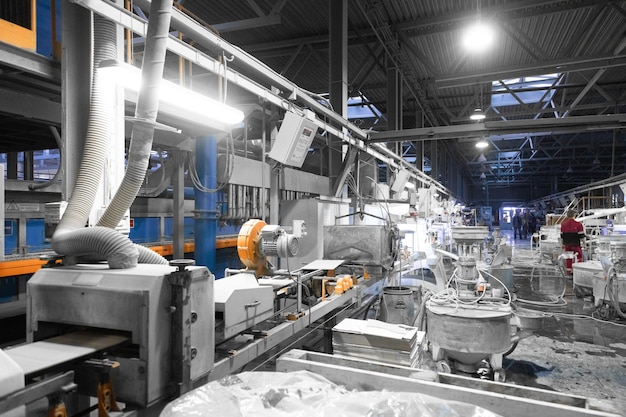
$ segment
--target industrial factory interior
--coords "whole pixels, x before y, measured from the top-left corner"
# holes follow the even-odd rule
[[[2,229],[0,237],[0,417],[159,416],[325,416],[626,417],[626,0],[0,0],[0,193]]]

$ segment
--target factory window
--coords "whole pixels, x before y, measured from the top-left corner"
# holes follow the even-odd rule
[[[357,120],[374,119],[372,124],[376,124],[382,115],[380,111],[372,104],[369,101],[365,96],[349,97],[348,100],[348,119],[353,122]]]
[[[550,101],[555,93],[554,87],[559,84],[561,74],[556,73],[539,76],[524,77],[502,80],[492,82],[491,107],[498,107],[525,104],[531,104]]]
[[[5,164],[5,178],[20,179],[31,178],[35,181],[46,181],[52,179],[59,168],[60,158],[58,149],[47,149],[43,150],[37,150],[30,153],[20,152],[13,153],[14,157],[13,162],[9,161],[10,157],[5,153],[0,154],[0,164]],[[25,166],[32,166],[32,172],[25,172]],[[25,164],[25,158],[32,161]]]
[[[2,0],[0,3],[0,19],[10,22],[28,29],[32,29],[32,23],[31,19],[32,13],[32,4],[31,0]]]

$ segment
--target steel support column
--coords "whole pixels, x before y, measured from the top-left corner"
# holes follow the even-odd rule
[[[173,259],[180,259],[184,258],[184,203],[185,199],[184,196],[185,192],[184,181],[184,157],[176,152],[175,156],[176,160],[176,164],[172,180],[173,184],[173,253]],[[165,169],[163,166],[161,169]]]
[[[195,192],[194,228],[195,244],[195,256],[196,264],[207,266],[211,271],[215,269],[216,249],[216,241],[217,227],[219,214],[217,208],[217,196],[215,192],[206,192],[196,189]],[[217,184],[217,140],[215,136],[211,135],[196,138],[195,154],[198,178],[204,186],[209,189],[215,189]]]
[[[343,118],[347,120],[348,80],[348,0],[336,0],[329,3],[329,82],[330,102],[335,111]],[[336,182],[336,180],[341,170],[343,157],[345,150],[343,152],[336,148],[341,148],[341,140],[334,137],[330,137],[329,162],[329,177],[331,188]],[[344,184],[340,184],[341,188]]]

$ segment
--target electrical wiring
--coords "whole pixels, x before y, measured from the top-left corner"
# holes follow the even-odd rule
[[[202,192],[209,193],[217,192],[223,189],[229,182],[234,169],[234,159],[235,155],[234,146],[234,140],[230,131],[226,139],[226,152],[227,162],[224,168],[224,181],[219,184],[215,189],[208,188],[203,184],[198,175],[195,163],[195,160],[189,152],[187,160],[188,166],[188,172],[193,184],[195,188]]]
[[[559,266],[558,270],[563,281],[563,289],[560,295],[556,296],[551,294],[547,296],[553,301],[542,301],[528,300],[520,298],[517,299],[517,302],[524,304],[532,305],[536,306],[553,307],[562,307],[568,305],[567,301],[563,298],[565,294],[567,285],[566,286],[565,277],[561,268]],[[534,277],[535,265],[531,272],[530,282],[531,286]]]
[[[598,312],[594,311],[590,316],[578,314],[562,313],[550,313],[556,317],[560,317],[572,319],[586,319],[595,321],[600,323],[613,325],[622,327],[626,327],[626,323],[619,323],[611,321],[604,319],[593,317]]]
[[[492,278],[500,284],[504,289],[506,291],[507,297],[503,298],[507,300],[506,306],[510,305],[511,301],[511,296],[510,292],[505,284],[492,274],[489,273],[489,272],[478,269],[478,272],[480,276],[484,279],[482,276],[483,273],[487,275],[491,278]],[[489,280],[484,280],[487,281]]]
[[[619,281],[616,268],[613,265],[609,270],[607,274],[609,278],[606,285],[605,289],[608,294],[609,300],[612,304],[617,314],[622,318],[626,318],[626,314],[621,310],[619,303],[619,298],[618,294],[613,293],[616,286],[619,293]],[[614,284],[616,281],[617,285]]]

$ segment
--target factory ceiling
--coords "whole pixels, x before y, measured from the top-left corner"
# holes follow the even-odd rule
[[[371,133],[371,141],[402,144],[396,148],[410,161],[423,160],[425,172],[443,163],[434,160],[444,155],[470,187],[513,188],[536,188],[532,197],[563,191],[624,173],[626,166],[626,1],[598,0],[348,0],[348,88],[350,97],[359,98],[350,110],[367,108],[379,110],[374,117],[355,116],[354,123]],[[324,97],[329,91],[329,0],[256,0],[224,1],[186,0],[179,2],[180,9],[224,37],[303,89]],[[45,107],[61,102],[51,97],[60,89],[55,66],[37,66],[39,60],[27,57],[37,70],[30,73],[21,92]],[[16,118],[17,111],[5,111],[8,97],[0,105],[0,127],[9,126],[15,143],[3,140],[2,151],[14,150],[21,146],[13,125],[24,123],[26,134],[32,121],[37,127],[57,125],[58,121],[27,115]],[[388,75],[394,71],[401,75],[402,131],[388,132]],[[494,32],[494,43],[482,53],[469,52],[463,45],[464,32],[476,20],[490,23]],[[1,48],[0,90],[13,91],[24,76]],[[478,122],[468,119],[477,107],[485,112],[486,118]],[[145,0],[136,0],[135,14],[147,9]],[[450,168],[436,178],[448,186]],[[474,144],[484,138],[490,146],[479,150]],[[194,85],[206,76],[200,71],[194,73]],[[195,42],[191,35],[182,33],[184,42]],[[137,55],[141,53],[140,41],[135,41]],[[53,140],[49,134],[42,143]],[[237,68],[236,60],[228,65]]]
[[[380,132],[387,130],[386,123],[389,69],[396,68],[403,76],[402,127],[407,133],[386,136],[403,141],[404,156],[415,158],[414,141],[423,141],[427,167],[431,152],[428,143],[439,140],[466,178],[475,185],[487,183],[493,187],[542,186],[544,190],[558,191],[599,180],[624,172],[626,150],[625,119],[611,115],[625,115],[626,104],[626,1],[552,0],[440,0],[424,1],[402,0],[348,0],[348,79],[350,96],[364,98],[381,112],[384,117],[359,120],[360,127]],[[223,37],[242,48],[305,89],[320,94],[328,92],[329,44],[329,1],[281,0],[222,2],[186,0],[181,5],[218,30]],[[464,30],[479,16],[495,30],[495,41],[491,48],[479,54],[473,54],[464,49],[462,42]],[[478,106],[486,112],[486,120],[478,123],[469,120],[469,116]],[[480,151],[473,145],[484,136],[491,146]],[[583,115],[584,120],[568,123],[566,119],[577,119]],[[376,133],[371,136],[378,141],[385,135]]]

